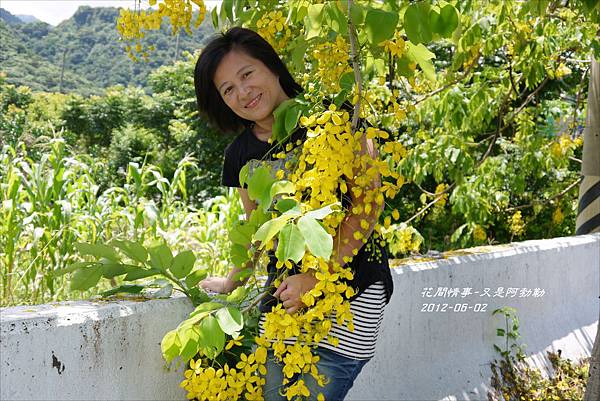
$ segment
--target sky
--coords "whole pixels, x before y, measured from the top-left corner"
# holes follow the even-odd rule
[[[92,7],[122,7],[133,8],[137,0],[104,0],[88,1],[66,0],[39,0],[35,1],[25,0],[0,0],[0,6],[14,15],[32,15],[40,20],[55,26],[64,20],[70,18],[80,6],[86,5]],[[223,0],[205,0],[205,5],[209,11],[216,5],[220,5]],[[141,0],[143,8],[149,7],[148,0]]]

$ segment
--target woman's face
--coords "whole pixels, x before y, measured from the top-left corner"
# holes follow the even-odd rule
[[[276,75],[259,60],[237,50],[233,50],[226,54],[217,68],[213,80],[215,86],[225,102],[235,114],[242,118],[259,123],[272,123],[274,109],[285,100],[289,98],[283,90]]]

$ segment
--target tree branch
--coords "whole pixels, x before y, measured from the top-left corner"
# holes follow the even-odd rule
[[[505,209],[506,212],[510,212],[523,209],[529,208],[535,205],[545,204],[555,199],[561,198],[563,196],[573,188],[577,186],[582,180],[584,176],[581,176],[574,182],[569,185],[569,186],[559,193],[550,198],[538,201],[534,201],[529,204],[512,207]]]

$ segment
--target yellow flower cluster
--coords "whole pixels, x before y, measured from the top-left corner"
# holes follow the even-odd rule
[[[400,223],[381,228],[381,236],[388,244],[391,255],[397,255],[406,254],[412,251],[414,252],[418,252],[423,242],[423,237],[419,234],[417,230],[405,223]]]
[[[383,47],[385,51],[390,53],[396,57],[402,57],[405,51],[405,42],[401,35],[399,31],[396,31],[393,39],[387,40],[379,44],[379,46]]]
[[[342,35],[337,35],[335,42],[327,42],[318,44],[311,54],[317,62],[317,67],[315,74],[319,80],[323,85],[323,91],[331,93],[339,92],[340,88],[338,80],[344,73],[353,71],[349,61],[349,45]]]
[[[294,169],[287,178],[294,183],[296,189],[295,198],[309,209],[315,209],[340,201],[339,193],[362,198],[361,204],[351,205],[350,209],[332,213],[323,220],[324,228],[332,235],[336,234],[341,222],[349,215],[370,215],[377,209],[383,208],[386,196],[390,198],[396,195],[404,180],[398,173],[391,171],[388,162],[380,159],[375,160],[362,148],[367,139],[378,141],[390,139],[386,131],[371,127],[352,133],[349,113],[331,104],[327,110],[300,119],[300,125],[307,128],[307,137],[303,144]],[[355,294],[354,290],[342,281],[353,278],[351,270],[331,261],[327,261],[306,252],[299,266],[302,273],[311,272],[318,280],[314,288],[304,294],[302,300],[306,307],[302,312],[291,315],[280,305],[275,306],[265,317],[263,336],[256,341],[266,348],[272,348],[276,358],[283,362],[284,384],[289,384],[289,380],[296,375],[300,375],[299,380],[286,388],[287,399],[308,396],[308,390],[302,377],[309,374],[322,386],[326,378],[317,371],[316,364],[319,358],[311,353],[311,348],[324,340],[336,346],[340,341],[331,334],[333,315],[337,324],[344,325],[350,330],[354,330],[353,319],[348,299]],[[398,161],[407,154],[402,144],[387,142],[382,148],[384,155]],[[354,233],[354,240],[364,243],[368,240],[363,233],[371,226],[367,219],[361,219],[359,228]],[[373,188],[372,184],[379,177],[390,177],[394,180]],[[419,248],[418,232],[412,240],[412,247]],[[293,345],[284,343],[285,339],[296,339]],[[399,219],[399,212],[394,209],[393,217]],[[278,263],[279,268],[290,268],[284,263]],[[353,249],[353,255],[357,254],[359,249]],[[351,261],[352,257],[345,257],[346,262]],[[278,286],[281,280],[276,280],[274,285]],[[286,157],[284,153],[277,157]]]
[[[439,208],[443,208],[446,204],[448,198],[448,194],[446,192],[434,205],[434,207]],[[436,186],[435,193],[436,197],[440,195],[443,191],[445,191],[448,186],[447,184],[441,183]]]
[[[270,43],[272,47],[279,51],[280,51],[286,48],[292,35],[291,31],[282,12],[283,11],[272,11],[263,15],[256,23],[257,31],[262,37]]]
[[[241,360],[237,363],[236,368],[230,368],[227,363],[221,368],[216,369],[211,366],[206,366],[206,360],[199,359],[190,361],[190,368],[184,372],[185,379],[180,383],[181,387],[188,391],[186,398],[211,401],[227,401],[241,399],[242,393],[246,400],[263,400],[262,390],[265,380],[261,375],[266,375],[266,369],[264,365],[266,361],[266,349],[262,348],[264,357],[261,361],[255,354],[261,354],[258,352],[248,355],[241,353]]]
[[[192,3],[196,4],[198,8],[198,16],[193,27],[198,28],[204,19],[206,13],[206,9],[203,0],[165,0],[158,4],[158,10],[151,9],[145,10],[137,10],[121,9],[120,14],[117,20],[117,28],[121,39],[130,43],[126,48],[129,56],[132,60],[137,61],[138,57],[135,53],[142,56],[146,61],[148,57],[148,51],[154,51],[153,45],[145,49],[142,47],[142,40],[145,36],[145,31],[154,30],[159,30],[164,17],[168,17],[172,28],[172,34],[176,34],[180,29],[184,29],[188,34],[191,34],[190,26],[193,12]],[[149,0],[149,4],[152,6],[156,5],[157,0]]]
[[[473,229],[472,235],[474,240],[477,241],[481,242],[486,240],[487,239],[487,235],[485,230],[482,226],[478,225],[476,225]]]
[[[525,223],[524,222],[520,211],[516,211],[509,219],[509,227],[510,231],[513,235],[518,236],[522,235],[524,232]]]
[[[555,225],[557,225],[561,224],[564,220],[564,215],[560,207],[557,207],[554,211],[552,216],[552,220]]]
[[[561,63],[559,65],[554,72],[554,75],[556,79],[559,79],[572,73],[571,69],[566,66],[565,64]]]
[[[557,141],[553,141],[550,146],[550,151],[554,157],[559,158],[568,154],[570,151],[575,149],[580,146],[583,142],[582,138],[578,137],[573,140],[569,135],[561,135]]]

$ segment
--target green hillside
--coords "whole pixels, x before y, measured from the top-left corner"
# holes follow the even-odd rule
[[[16,23],[12,15],[4,10],[0,16],[0,69],[7,73],[8,82],[19,85],[26,85],[37,91],[61,91],[61,68],[64,60],[64,75],[62,81],[62,92],[77,92],[83,94],[100,93],[104,88],[118,84],[126,86],[130,84],[147,87],[147,78],[150,72],[161,66],[171,64],[176,58],[176,37],[170,35],[170,26],[164,26],[161,31],[147,33],[146,43],[155,45],[156,51],[152,53],[149,62],[133,63],[127,56],[123,48],[124,44],[119,42],[115,25],[119,10],[115,8],[94,8],[83,6],[69,19],[54,27],[42,22],[30,23]],[[192,52],[202,46],[205,41],[214,31],[210,22],[205,21],[199,29],[194,31],[192,36],[182,33],[179,39],[178,56],[184,51]]]

